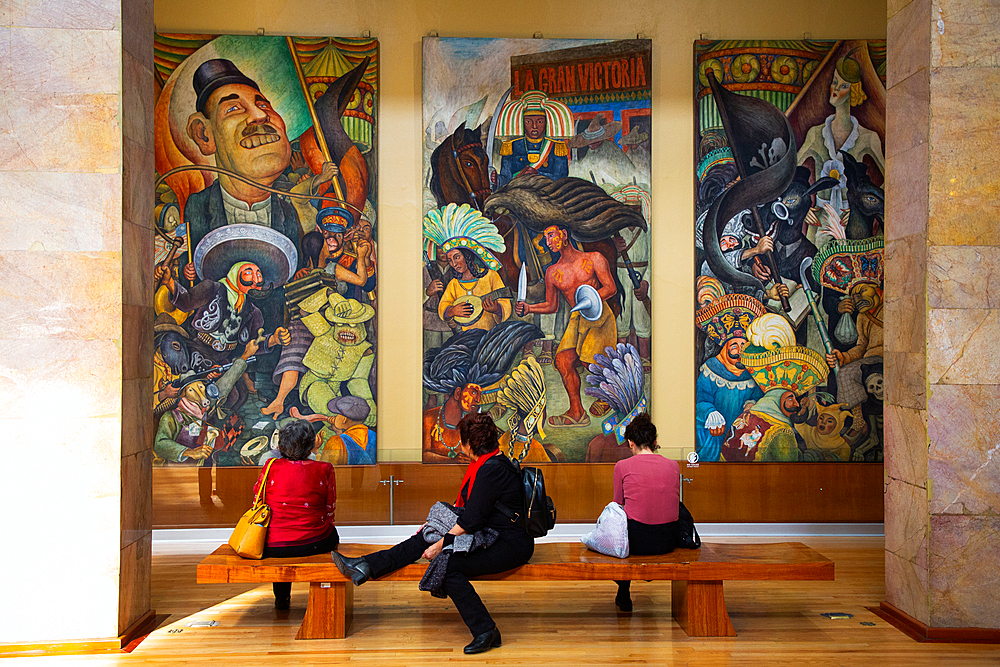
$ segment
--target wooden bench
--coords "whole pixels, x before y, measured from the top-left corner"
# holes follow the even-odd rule
[[[698,550],[681,549],[665,555],[640,556],[618,559],[591,551],[580,543],[536,543],[533,558],[525,565],[505,573],[477,578],[482,580],[528,581],[672,580],[672,615],[690,637],[736,636],[724,601],[723,580],[779,581],[833,581],[835,563],[801,543],[747,544],[705,544]],[[224,545],[202,561],[197,568],[197,583],[310,582],[310,588],[306,613],[295,639],[345,638],[349,630],[353,611],[353,584],[339,572],[328,553],[304,558],[246,560],[236,555],[228,545]],[[426,561],[420,561],[375,581],[420,581],[426,568]],[[342,544],[339,551],[347,556],[359,556],[384,548],[376,545]]]

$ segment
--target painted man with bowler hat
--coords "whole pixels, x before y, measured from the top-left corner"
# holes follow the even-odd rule
[[[189,196],[184,208],[184,221],[188,224],[192,249],[210,231],[228,224],[241,223],[259,224],[275,229],[299,245],[299,220],[295,209],[286,198],[275,196],[257,186],[270,186],[288,167],[292,151],[284,121],[254,81],[245,75],[228,59],[211,59],[201,64],[194,73],[193,86],[197,97],[196,110],[189,118],[186,132],[205,156],[215,156],[216,166],[244,177],[249,182],[221,173],[211,186]],[[193,265],[185,266],[185,277],[193,281]]]

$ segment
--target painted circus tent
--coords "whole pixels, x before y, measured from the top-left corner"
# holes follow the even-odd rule
[[[153,462],[160,465],[232,466],[257,465],[276,454],[276,431],[286,420],[302,417],[322,427],[316,458],[339,464],[376,463],[377,283],[376,266],[378,42],[366,39],[160,34],[155,36],[156,103],[155,108],[156,208],[154,394],[152,407],[157,423]]]
[[[770,42],[696,41],[697,166],[696,275],[696,449],[701,461],[883,461],[883,304],[885,85],[885,41],[846,40]]]
[[[504,453],[519,461],[615,461],[631,454],[622,441],[623,426],[648,405],[650,358],[649,224],[652,199],[650,187],[651,49],[649,40],[542,40],[425,38],[423,45],[424,194],[422,260],[424,358],[423,383],[422,458],[427,463],[463,463],[456,426],[464,414],[487,411],[501,430]]]

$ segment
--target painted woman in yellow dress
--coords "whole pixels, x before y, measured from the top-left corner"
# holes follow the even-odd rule
[[[482,312],[475,321],[464,324],[457,322],[463,331],[474,328],[489,330],[498,324],[509,319],[512,309],[512,302],[510,298],[496,297],[482,298],[506,287],[497,272],[489,268],[468,248],[453,248],[447,252],[447,258],[456,276],[446,286],[439,303],[438,312],[442,320],[449,321],[456,317],[463,318],[473,317],[475,308],[472,302],[466,301],[455,302],[466,296],[474,296],[482,299]]]

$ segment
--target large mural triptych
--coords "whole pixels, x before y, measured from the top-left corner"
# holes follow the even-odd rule
[[[155,36],[155,290],[154,413],[157,425],[154,464],[166,465],[229,466],[257,465],[276,454],[276,431],[287,419],[304,418],[323,426],[316,457],[339,465],[376,463],[376,282],[378,41],[368,39],[162,34]]]
[[[696,269],[696,451],[701,461],[883,461],[883,303],[885,87],[885,41],[846,40],[769,42],[696,41]]]
[[[422,459],[428,463],[463,463],[456,424],[468,412],[488,412],[501,430],[503,452],[518,461],[615,461],[631,454],[622,441],[623,427],[647,406],[650,363],[651,295],[649,287],[651,80],[651,46],[649,40],[425,39],[423,44],[424,214],[422,223],[423,381]]]

